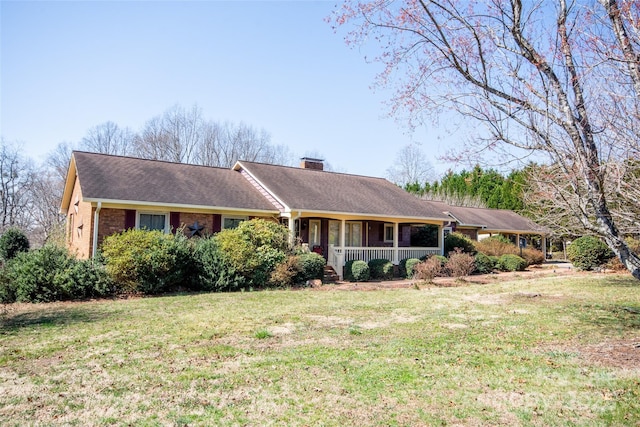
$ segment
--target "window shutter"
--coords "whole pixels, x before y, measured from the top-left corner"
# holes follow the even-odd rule
[[[125,220],[124,229],[126,230],[130,229],[135,228],[136,211],[134,210],[125,210]]]
[[[220,214],[213,214],[212,230],[213,234],[221,231],[221,227],[222,217]]]
[[[178,212],[170,212],[170,225],[171,233],[175,234],[177,230],[180,226],[180,213]]]

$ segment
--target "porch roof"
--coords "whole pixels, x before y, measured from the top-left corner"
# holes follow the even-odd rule
[[[435,206],[430,206],[386,179],[380,178],[316,170],[272,165],[244,161],[240,161],[235,166],[236,170],[243,169],[254,177],[263,187],[291,210],[336,213],[342,213],[442,221],[451,219]]]

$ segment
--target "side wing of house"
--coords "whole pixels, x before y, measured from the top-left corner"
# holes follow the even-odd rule
[[[231,169],[207,167],[74,151],[70,164],[61,209],[67,217],[67,244],[70,250],[83,258],[94,256],[106,236],[133,228],[142,228],[167,232],[182,232],[188,236],[213,234],[225,228],[235,227],[239,222],[257,217],[278,220],[279,212],[273,204],[262,195],[239,174]],[[81,223],[81,231],[77,230]]]

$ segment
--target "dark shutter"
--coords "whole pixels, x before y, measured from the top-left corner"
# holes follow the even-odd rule
[[[171,231],[174,235],[176,231],[179,228],[181,224],[180,221],[180,213],[178,212],[170,212],[170,225]]]
[[[124,229],[126,230],[130,229],[135,228],[136,212],[135,210],[125,210],[125,220]]]
[[[221,231],[222,221],[222,216],[219,214],[213,214],[212,233],[216,233]]]

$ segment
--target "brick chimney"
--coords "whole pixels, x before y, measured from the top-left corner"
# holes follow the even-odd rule
[[[323,169],[323,159],[318,159],[306,157],[302,157],[301,160],[300,167],[306,169],[318,170],[322,171]]]

